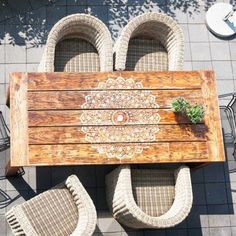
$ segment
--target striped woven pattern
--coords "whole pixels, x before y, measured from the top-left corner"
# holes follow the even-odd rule
[[[173,170],[144,169],[132,170],[130,165],[121,165],[106,176],[106,193],[108,205],[115,219],[122,224],[134,229],[145,228],[166,228],[175,226],[184,220],[191,210],[193,197],[192,196],[192,190],[190,173],[190,169],[186,165],[181,166],[177,169]],[[174,197],[173,194],[173,181],[174,183]]]
[[[82,39],[76,38],[72,38],[74,39],[66,39],[61,41],[56,45],[55,54],[55,61],[54,63],[55,71],[62,72],[74,72],[78,71],[83,72],[93,72],[100,71],[99,56],[97,51],[92,44]]]
[[[55,24],[49,33],[44,52],[39,66],[38,71],[43,72],[63,71],[69,71],[69,68],[76,72],[83,71],[91,71],[88,69],[92,67],[92,71],[113,71],[113,60],[112,39],[109,31],[105,24],[100,20],[88,14],[72,14],[61,19]],[[61,50],[63,54],[59,54],[59,59],[57,59],[58,54]],[[80,53],[75,57],[74,53],[76,52]],[[99,66],[98,68],[97,56],[98,54]],[[69,39],[78,39],[76,40],[67,40]],[[69,60],[67,64],[66,58]],[[91,47],[92,44],[95,48]],[[75,46],[74,50],[71,49]],[[65,50],[69,49],[69,51]]]
[[[40,236],[45,236],[52,235],[59,236],[70,235],[75,229],[77,224],[78,218],[78,211],[74,201],[68,189],[54,189],[45,192],[26,202],[21,205],[27,217],[36,231]]]
[[[65,182],[56,186],[52,189],[38,195],[30,200],[19,205],[13,206],[6,214],[7,221],[11,228],[13,235],[20,236],[18,235],[37,236],[67,236],[71,235],[82,236],[91,236],[95,230],[97,218],[95,206],[83,186],[75,175],[69,176]]]
[[[151,13],[145,13],[134,18],[125,26],[120,35],[114,46],[115,58],[115,69],[118,70],[132,70],[130,69],[147,71],[160,69],[161,70],[183,70],[184,48],[184,42],[183,33],[181,27],[170,17],[165,14],[153,12]],[[143,41],[143,45],[138,46],[133,46],[133,40],[138,38],[152,39],[151,41]],[[141,54],[142,51],[146,52],[144,57],[143,54],[130,59],[130,52],[134,53],[136,48],[136,54]],[[163,52],[163,48],[160,47],[160,43],[165,49],[167,53],[168,57],[168,61],[166,61],[166,57]],[[138,64],[137,59],[142,61],[139,69],[139,64],[136,69],[134,65]],[[145,61],[150,60],[150,63],[144,63],[142,57],[146,58]],[[161,50],[161,55],[155,55],[158,52],[155,50]],[[158,63],[155,62],[155,57],[157,57]],[[151,49],[154,55],[150,54]],[[165,67],[167,62],[167,68]],[[152,41],[155,40],[155,43]]]
[[[168,54],[165,48],[158,40],[139,38],[134,38],[129,41],[126,64],[126,70],[131,71],[161,71],[168,70]]]
[[[135,201],[140,208],[147,214],[151,216],[156,217],[162,215],[170,209],[173,203],[175,194],[175,182],[174,175],[173,171],[159,170],[152,170],[140,169],[132,169],[131,172],[132,185],[132,189]]]

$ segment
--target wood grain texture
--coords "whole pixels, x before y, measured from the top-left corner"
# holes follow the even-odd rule
[[[177,72],[121,72],[77,73],[14,73],[12,79],[17,86],[11,84],[11,120],[17,122],[18,131],[23,121],[24,139],[20,145],[26,156],[22,159],[14,155],[14,166],[31,165],[57,165],[98,164],[145,163],[177,163],[181,162],[196,163],[202,163],[224,161],[224,151],[216,89],[214,73],[209,71]],[[95,105],[84,107],[85,101],[88,105],[88,95],[95,94],[119,92],[122,96],[128,91],[144,92],[145,90],[149,91],[158,107],[153,107],[142,98],[142,106],[128,100],[121,107],[110,101],[111,97],[106,98],[105,107],[95,99]],[[191,104],[200,103],[205,106],[205,119],[201,124],[193,125],[184,115],[176,115],[170,108],[171,101],[178,97],[183,97],[189,100]],[[126,88],[98,87],[99,83],[105,82],[110,78],[115,79],[121,75],[125,80],[132,78],[136,82],[141,82],[144,87]],[[131,150],[135,149],[131,156],[119,158],[110,154],[116,148]],[[131,139],[124,139],[123,131],[131,134],[140,130],[141,135]],[[120,123],[113,117],[123,112],[126,123]],[[11,142],[18,145],[18,135],[13,135]],[[22,115],[15,112],[16,108],[20,110]],[[154,138],[145,140],[149,135]],[[108,129],[110,136],[105,134]],[[118,139],[114,138],[118,134]]]
[[[36,126],[75,126],[82,125],[81,119],[82,113],[83,115],[84,110],[64,110],[60,111],[28,111],[29,119],[29,127]],[[159,124],[175,124],[179,123],[180,124],[189,123],[189,120],[184,116],[179,114],[175,114],[171,109],[135,109],[145,114],[159,114],[161,118]],[[89,125],[113,125],[112,120],[105,120],[103,123],[99,122],[98,124],[97,120],[91,120]],[[145,124],[144,122],[139,120],[138,117],[135,117],[127,123],[127,125],[136,124],[136,125],[141,124]],[[93,114],[94,110],[87,110],[85,114]],[[112,114],[115,110],[109,110]],[[101,112],[106,112],[105,110],[101,110]],[[125,109],[120,109],[123,111]],[[155,124],[157,123],[152,123]]]
[[[69,144],[90,143],[86,139],[84,132],[82,130],[82,126],[78,127],[39,127],[29,128],[29,144],[64,144],[71,143]],[[153,141],[154,143],[159,142],[165,142],[178,141],[182,142],[187,141],[206,141],[209,137],[208,128],[204,124],[200,124],[192,125],[186,124],[188,125],[157,125],[160,131],[156,133],[156,141]],[[113,143],[116,141],[112,141],[107,138],[106,143]],[[141,127],[136,125],[131,127],[134,129],[137,129]],[[99,141],[94,143],[100,143]],[[87,128],[92,128],[91,126]]]
[[[92,90],[98,86],[99,82],[105,82],[109,78],[117,78],[119,75],[126,79],[132,78],[135,82],[141,82],[145,88],[154,89],[197,89],[201,88],[202,81],[199,72],[168,72],[150,72],[146,73],[134,72],[104,72],[96,73],[98,72],[90,73],[62,73],[58,72],[50,73],[28,73],[29,78],[29,82],[28,87],[30,91],[45,90]]]
[[[179,162],[203,162],[208,160],[208,154],[207,147],[205,142],[185,142],[183,149],[183,144],[178,142],[172,142],[168,143],[150,144],[148,148],[144,148],[144,151],[140,154],[135,154],[135,161],[131,158],[124,158],[120,159],[116,158],[110,158],[108,159],[106,155],[100,154],[96,151],[96,147],[101,145],[78,144],[56,145],[30,145],[30,154],[29,158],[32,165],[64,165],[66,164],[71,165],[80,163],[81,164],[110,164],[133,163],[156,163]]]
[[[91,93],[88,91],[41,91],[39,92],[28,92],[28,109],[37,111],[38,110],[45,110],[72,109],[70,110],[77,109],[81,109],[81,105],[85,103],[85,97]],[[200,88],[199,90],[153,90],[152,93],[156,98],[156,101],[160,108],[170,108],[172,100],[181,97],[188,99],[189,102],[193,104],[197,102],[203,103],[202,96]],[[124,95],[127,91],[123,91]],[[133,106],[129,108],[134,108]]]
[[[10,113],[10,124],[11,136],[10,134],[11,141],[11,145],[10,154],[11,158],[10,162],[12,166],[21,166],[28,165],[29,162],[28,157],[28,114],[27,97],[27,93],[28,79],[26,73],[11,73],[10,90],[10,102],[11,106]]]

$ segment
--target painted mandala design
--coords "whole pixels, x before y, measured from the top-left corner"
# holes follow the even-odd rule
[[[143,149],[149,147],[146,145],[131,145],[128,143],[149,142],[155,141],[156,134],[159,130],[158,125],[160,117],[156,109],[150,109],[159,107],[155,100],[157,99],[152,95],[151,90],[144,90],[141,82],[136,82],[132,79],[125,80],[124,78],[120,77],[114,79],[109,78],[106,82],[99,83],[97,91],[91,91],[90,94],[85,97],[85,103],[81,106],[84,110],[80,118],[83,125],[82,131],[85,133],[86,140],[91,143],[106,143],[97,147],[97,152],[106,154],[110,158],[119,158],[121,159],[127,157],[131,158],[136,153],[142,153]],[[113,145],[112,143],[117,143]]]

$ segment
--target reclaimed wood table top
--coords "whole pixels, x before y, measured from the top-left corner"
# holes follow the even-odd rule
[[[213,71],[171,72],[109,72],[87,73],[11,73],[10,90],[11,165],[12,166],[20,166],[98,164],[147,163],[211,162],[224,161],[224,151],[215,79]],[[189,100],[190,104],[201,103],[205,109],[205,116],[203,123],[193,124],[185,116],[174,113],[171,107],[172,100],[181,97]]]

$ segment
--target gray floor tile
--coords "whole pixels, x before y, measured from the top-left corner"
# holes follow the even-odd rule
[[[188,236],[209,236],[210,232],[209,228],[197,228],[193,229],[188,229]]]
[[[206,203],[205,185],[206,184],[193,184],[192,186],[193,192],[193,196],[194,196],[193,200],[193,204],[196,205],[205,205]]]
[[[26,52],[27,58],[27,62],[30,63],[39,63],[41,61],[44,50],[44,45],[39,45],[36,47],[32,47],[32,46],[27,47]]]
[[[231,227],[231,234],[232,232],[231,236],[236,236],[236,227]]]
[[[5,44],[0,44],[0,63],[5,63]]]
[[[7,223],[6,222],[5,215],[0,215],[0,235],[3,235],[1,236],[7,235],[7,224],[6,226]]]
[[[207,204],[226,204],[227,202],[226,187],[225,183],[207,183],[205,184],[206,196]]]
[[[230,227],[219,227],[215,228],[210,228],[210,236],[231,236],[231,231]]]
[[[212,61],[213,67],[214,71],[215,69],[217,79],[222,79],[229,80],[233,78],[232,73],[232,66],[231,61]]]
[[[54,24],[58,21],[65,16],[66,16],[66,6],[57,6],[53,5],[51,6],[47,6],[46,13],[47,24]]]
[[[191,43],[191,47],[192,59],[194,61],[210,61],[211,59],[209,44],[210,43]]]
[[[211,50],[211,52],[212,60],[230,60],[231,55],[230,54],[229,44],[226,40],[226,42],[220,42],[212,43],[210,44]]]
[[[5,77],[6,79],[6,83],[9,84],[10,78],[10,73],[13,72],[17,72],[26,71],[26,64],[6,64],[6,68],[5,73],[6,73]]]
[[[230,225],[236,227],[236,204],[232,204],[234,205],[229,205],[230,210],[231,208],[230,221]]]
[[[87,9],[85,6],[77,5],[75,6],[67,6],[67,13],[68,15],[73,14],[82,13],[86,13]]]
[[[230,93],[235,91],[235,87],[234,80],[223,80],[217,79],[217,89],[218,95]],[[231,75],[230,77],[232,77]]]
[[[194,228],[209,227],[209,223],[207,211],[207,206],[205,205],[201,205],[203,206],[193,206],[189,215],[187,218],[187,224],[188,228]]]
[[[108,25],[108,8],[107,6],[103,6],[99,5],[101,6],[88,6],[88,13],[98,18],[102,21],[107,25]]]
[[[165,230],[157,229],[150,230],[146,229],[148,230],[144,230],[144,236],[158,236],[156,235],[161,236],[166,236],[166,234]]]
[[[99,212],[98,215],[98,221],[99,229],[102,233],[105,232],[121,232],[122,228],[120,224],[113,218],[109,212]]]
[[[167,229],[166,232],[166,236],[187,236],[187,229],[177,229],[179,230],[171,229]]]
[[[205,10],[204,6],[198,6],[197,10],[193,10],[192,13],[193,14],[188,14],[188,23],[192,24],[192,23],[196,24],[194,23],[201,24],[205,24]]]
[[[226,226],[229,227],[230,225],[230,210],[228,206],[229,205],[208,205],[207,208],[208,211],[209,227],[222,227]]]
[[[6,46],[5,44],[6,56],[6,63],[26,63],[26,49],[25,45],[11,45],[7,44]]]
[[[230,41],[229,46],[230,46],[231,60],[236,60],[236,42],[232,42],[232,44]]]
[[[210,61],[194,61],[193,63],[192,61],[193,70],[212,70],[212,62]]]
[[[188,25],[189,29],[190,42],[208,42],[208,36],[207,29],[205,25],[206,24],[190,24]]]
[[[204,168],[204,172],[205,180],[206,184],[208,182],[223,182],[225,181],[224,164],[222,163],[213,163],[211,164],[210,164]]]

